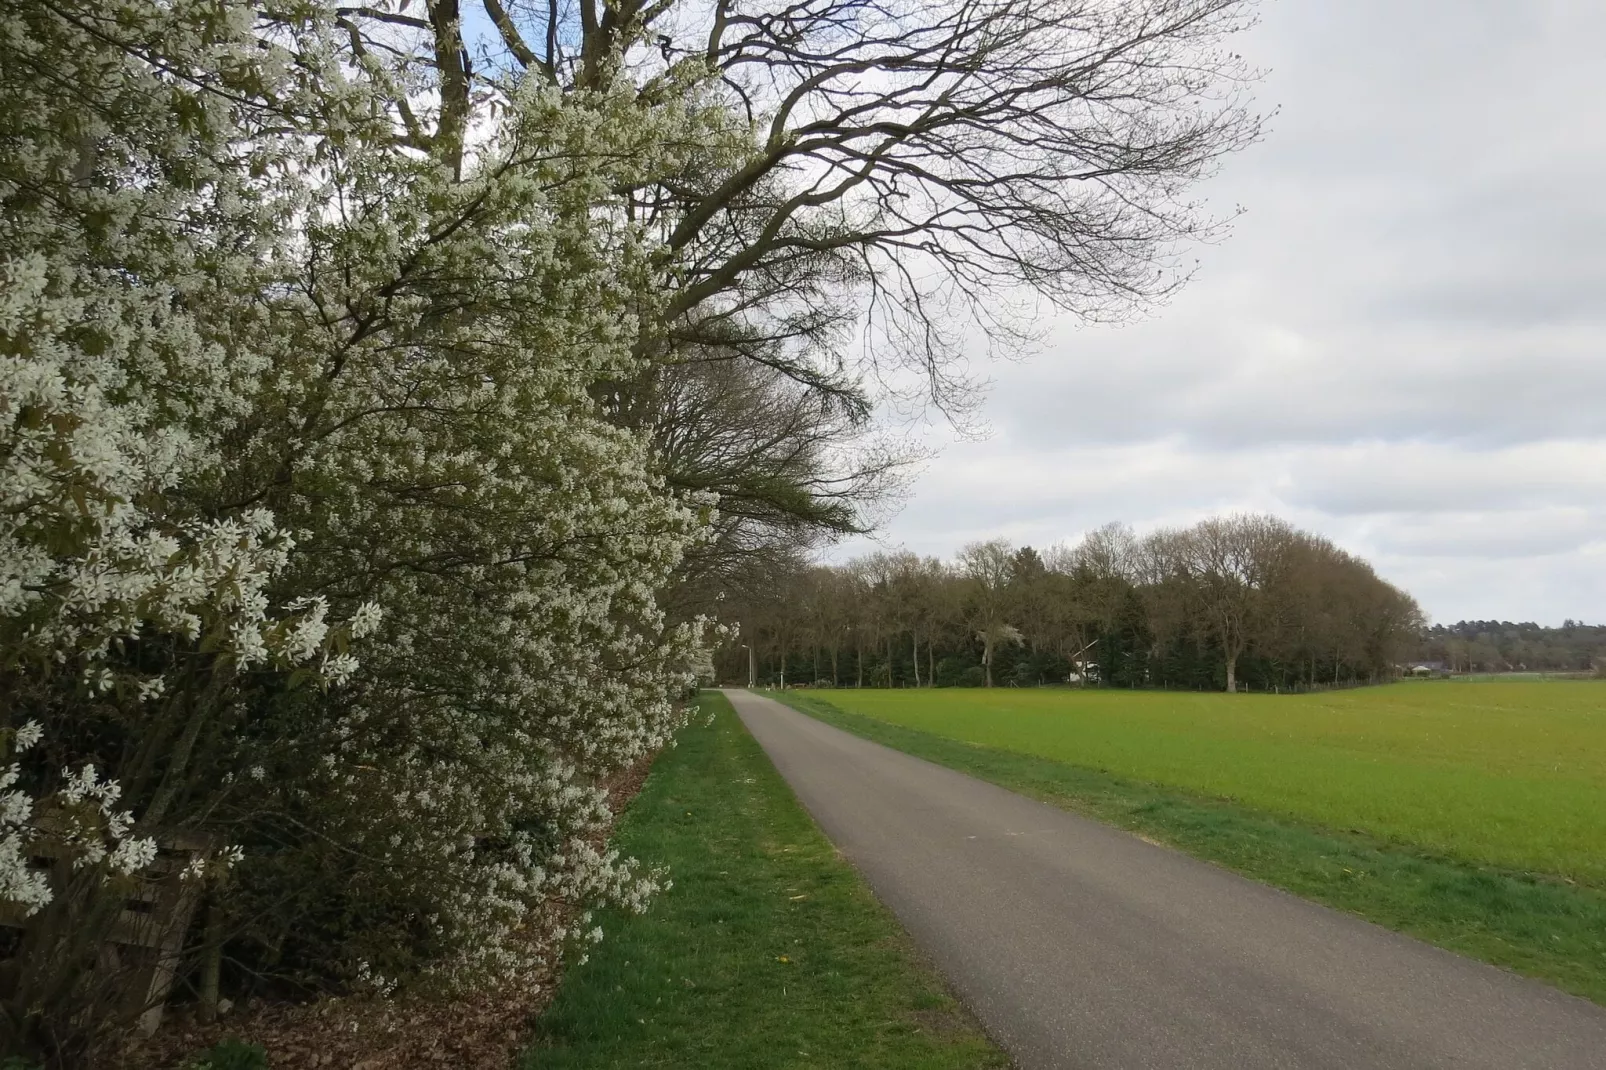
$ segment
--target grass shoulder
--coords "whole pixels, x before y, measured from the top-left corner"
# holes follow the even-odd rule
[[[1455,951],[1532,976],[1606,1005],[1606,893],[1541,874],[1523,873],[1436,856],[1359,832],[1322,828],[1264,814],[1238,804],[1039,757],[967,743],[840,709],[818,695],[779,693],[771,695],[805,713],[854,734],[1131,831],[1268,884]]]
[[[666,864],[674,883],[643,916],[606,919],[606,939],[569,972],[553,1004],[537,1024],[536,1042],[522,1064],[530,1070],[631,1067],[769,1068],[856,1067],[896,1070],[955,1070],[1009,1065],[919,957],[899,926],[808,817],[722,695],[710,693],[700,700],[707,718],[683,730],[674,749],[660,758],[621,825],[617,845],[623,852]]]

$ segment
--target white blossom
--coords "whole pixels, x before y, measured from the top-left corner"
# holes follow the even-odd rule
[[[157,856],[157,843],[152,837],[125,839],[118,843],[108,857],[108,864],[110,868],[123,875],[129,875],[148,866]]]
[[[377,630],[382,619],[382,609],[376,602],[368,601],[358,606],[351,619],[349,627],[352,638],[364,638]]]
[[[18,752],[26,751],[39,742],[43,735],[43,727],[35,720],[30,720],[16,730],[14,741],[14,749]]]
[[[115,780],[102,779],[94,764],[87,763],[77,770],[61,769],[61,787],[44,799],[55,807],[65,806],[65,824],[38,825],[34,820],[40,801],[16,786],[21,776],[19,764],[13,763],[0,772],[0,902],[16,903],[28,917],[52,901],[54,894],[47,871],[34,869],[28,862],[41,845],[71,855],[74,868],[104,865],[107,875],[129,876],[147,867],[157,856],[157,844],[152,837],[132,837],[133,814],[113,809],[122,789]],[[29,749],[40,741],[42,729],[32,720],[16,731],[13,743],[16,751]]]
[[[331,7],[309,3],[304,21],[261,32],[255,5],[118,3],[110,19],[162,51],[161,64],[117,52],[62,18],[57,41],[32,37],[44,22],[0,28],[0,60],[38,50],[81,95],[19,84],[1,106],[17,130],[0,165],[0,195],[23,179],[54,191],[0,214],[0,639],[23,670],[90,689],[138,734],[189,702],[206,702],[222,737],[190,813],[159,815],[169,825],[225,801],[249,821],[290,797],[314,834],[370,869],[330,893],[373,895],[376,920],[423,905],[443,957],[425,965],[446,981],[526,974],[542,950],[520,933],[569,936],[546,910],[553,899],[642,910],[664,879],[598,845],[612,821],[601,779],[663,746],[684,716],[677,704],[705,626],[669,627],[657,596],[708,524],[709,502],[677,495],[657,474],[646,435],[611,423],[591,387],[640,372],[637,330],[669,285],[654,237],[632,219],[615,193],[685,164],[686,144],[712,145],[706,167],[736,166],[744,141],[699,109],[695,83],[650,109],[627,93],[561,94],[537,79],[486,85],[461,168],[404,145],[397,100],[427,109],[434,89],[406,58],[354,57]],[[32,802],[54,792],[86,815],[71,839],[77,865],[133,874],[152,859],[154,839],[134,836],[107,749],[61,767],[0,775],[0,858],[0,894],[35,908],[50,891],[24,864]],[[229,848],[191,863],[190,880],[238,866],[237,886],[272,878],[273,859]],[[398,983],[399,968],[355,970],[383,993]],[[87,144],[92,182],[70,178]],[[386,942],[363,932],[345,954]],[[236,94],[208,90],[232,78],[250,87]],[[463,291],[443,301],[440,280],[459,280]]]

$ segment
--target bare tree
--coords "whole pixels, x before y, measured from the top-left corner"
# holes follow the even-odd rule
[[[721,168],[693,149],[684,171],[636,189],[638,216],[656,227],[685,281],[669,301],[661,349],[715,340],[817,389],[842,389],[845,330],[867,317],[874,340],[859,356],[885,383],[898,368],[915,368],[927,394],[942,403],[963,403],[966,387],[947,360],[955,322],[977,320],[1004,344],[1020,340],[1014,312],[995,298],[1021,287],[1081,316],[1105,318],[1166,294],[1181,280],[1173,255],[1177,243],[1216,233],[1186,192],[1226,154],[1254,141],[1261,127],[1241,98],[1254,73],[1225,43],[1252,20],[1250,0],[722,0],[702,8],[666,0],[581,0],[571,9],[552,0],[484,0],[501,47],[478,64],[484,81],[514,69],[566,89],[595,90],[627,82],[648,102],[682,90],[696,70],[713,71],[723,100],[750,121],[754,136],[746,156]],[[461,59],[457,0],[429,0],[429,23],[437,39],[442,97],[436,141],[461,140],[454,125],[476,75]]]
[[[1153,572],[1152,549],[1148,542],[1141,545],[1128,525],[1110,523],[1088,533],[1066,557],[1066,567],[1082,578],[1087,603],[1095,622],[1106,630],[1114,626],[1126,589],[1142,579],[1146,564]]]
[[[892,628],[908,636],[914,686],[922,686],[921,653],[924,638],[927,663],[924,684],[934,684],[935,659],[932,649],[936,632],[941,626],[944,613],[942,589],[948,578],[941,562],[933,558],[921,558],[908,550],[877,557],[883,568],[888,623]]]
[[[1277,548],[1294,534],[1290,527],[1276,518],[1254,515],[1236,515],[1207,519],[1182,534],[1175,547],[1193,583],[1193,595],[1199,601],[1199,619],[1220,646],[1225,663],[1227,692],[1237,691],[1237,664],[1263,619],[1267,606],[1265,591],[1273,582]]]
[[[1019,638],[1019,633],[1005,620],[1008,600],[1008,587],[1012,572],[1014,549],[1007,540],[996,539],[967,544],[959,553],[959,566],[970,585],[970,602],[976,634],[983,645],[983,664],[986,686],[992,688],[994,656],[999,645]]]
[[[670,604],[681,617],[712,611],[719,591],[758,581],[832,539],[869,530],[880,507],[899,495],[911,456],[866,430],[863,411],[826,394],[812,393],[765,367],[726,360],[652,367],[634,382],[600,385],[598,392],[618,423],[646,429],[652,436],[661,473],[670,486],[690,494],[718,496],[710,537],[688,554]]]

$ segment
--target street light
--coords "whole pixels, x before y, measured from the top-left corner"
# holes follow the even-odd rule
[[[748,654],[748,664],[749,672],[747,685],[750,690],[756,688],[756,658],[754,648],[749,644],[744,642],[740,644],[741,649],[746,650]]]

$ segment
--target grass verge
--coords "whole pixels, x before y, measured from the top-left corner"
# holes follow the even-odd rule
[[[537,1023],[535,1042],[521,1064],[528,1070],[641,1067],[698,1067],[707,1070],[823,1067],[952,1070],[1009,1065],[915,953],[903,931],[808,817],[721,694],[707,694],[701,706],[712,719],[689,726],[656,765],[622,823],[617,844],[623,852],[668,864],[674,884],[643,916],[605,919],[606,940],[568,973],[553,1003]]]
[[[1606,893],[1557,879],[1441,858],[1355,831],[1324,829],[1266,815],[1236,804],[1042,758],[962,742],[842,710],[815,696],[774,694],[794,708],[854,734],[1137,833],[1255,879],[1469,956],[1515,970],[1606,1005]]]

